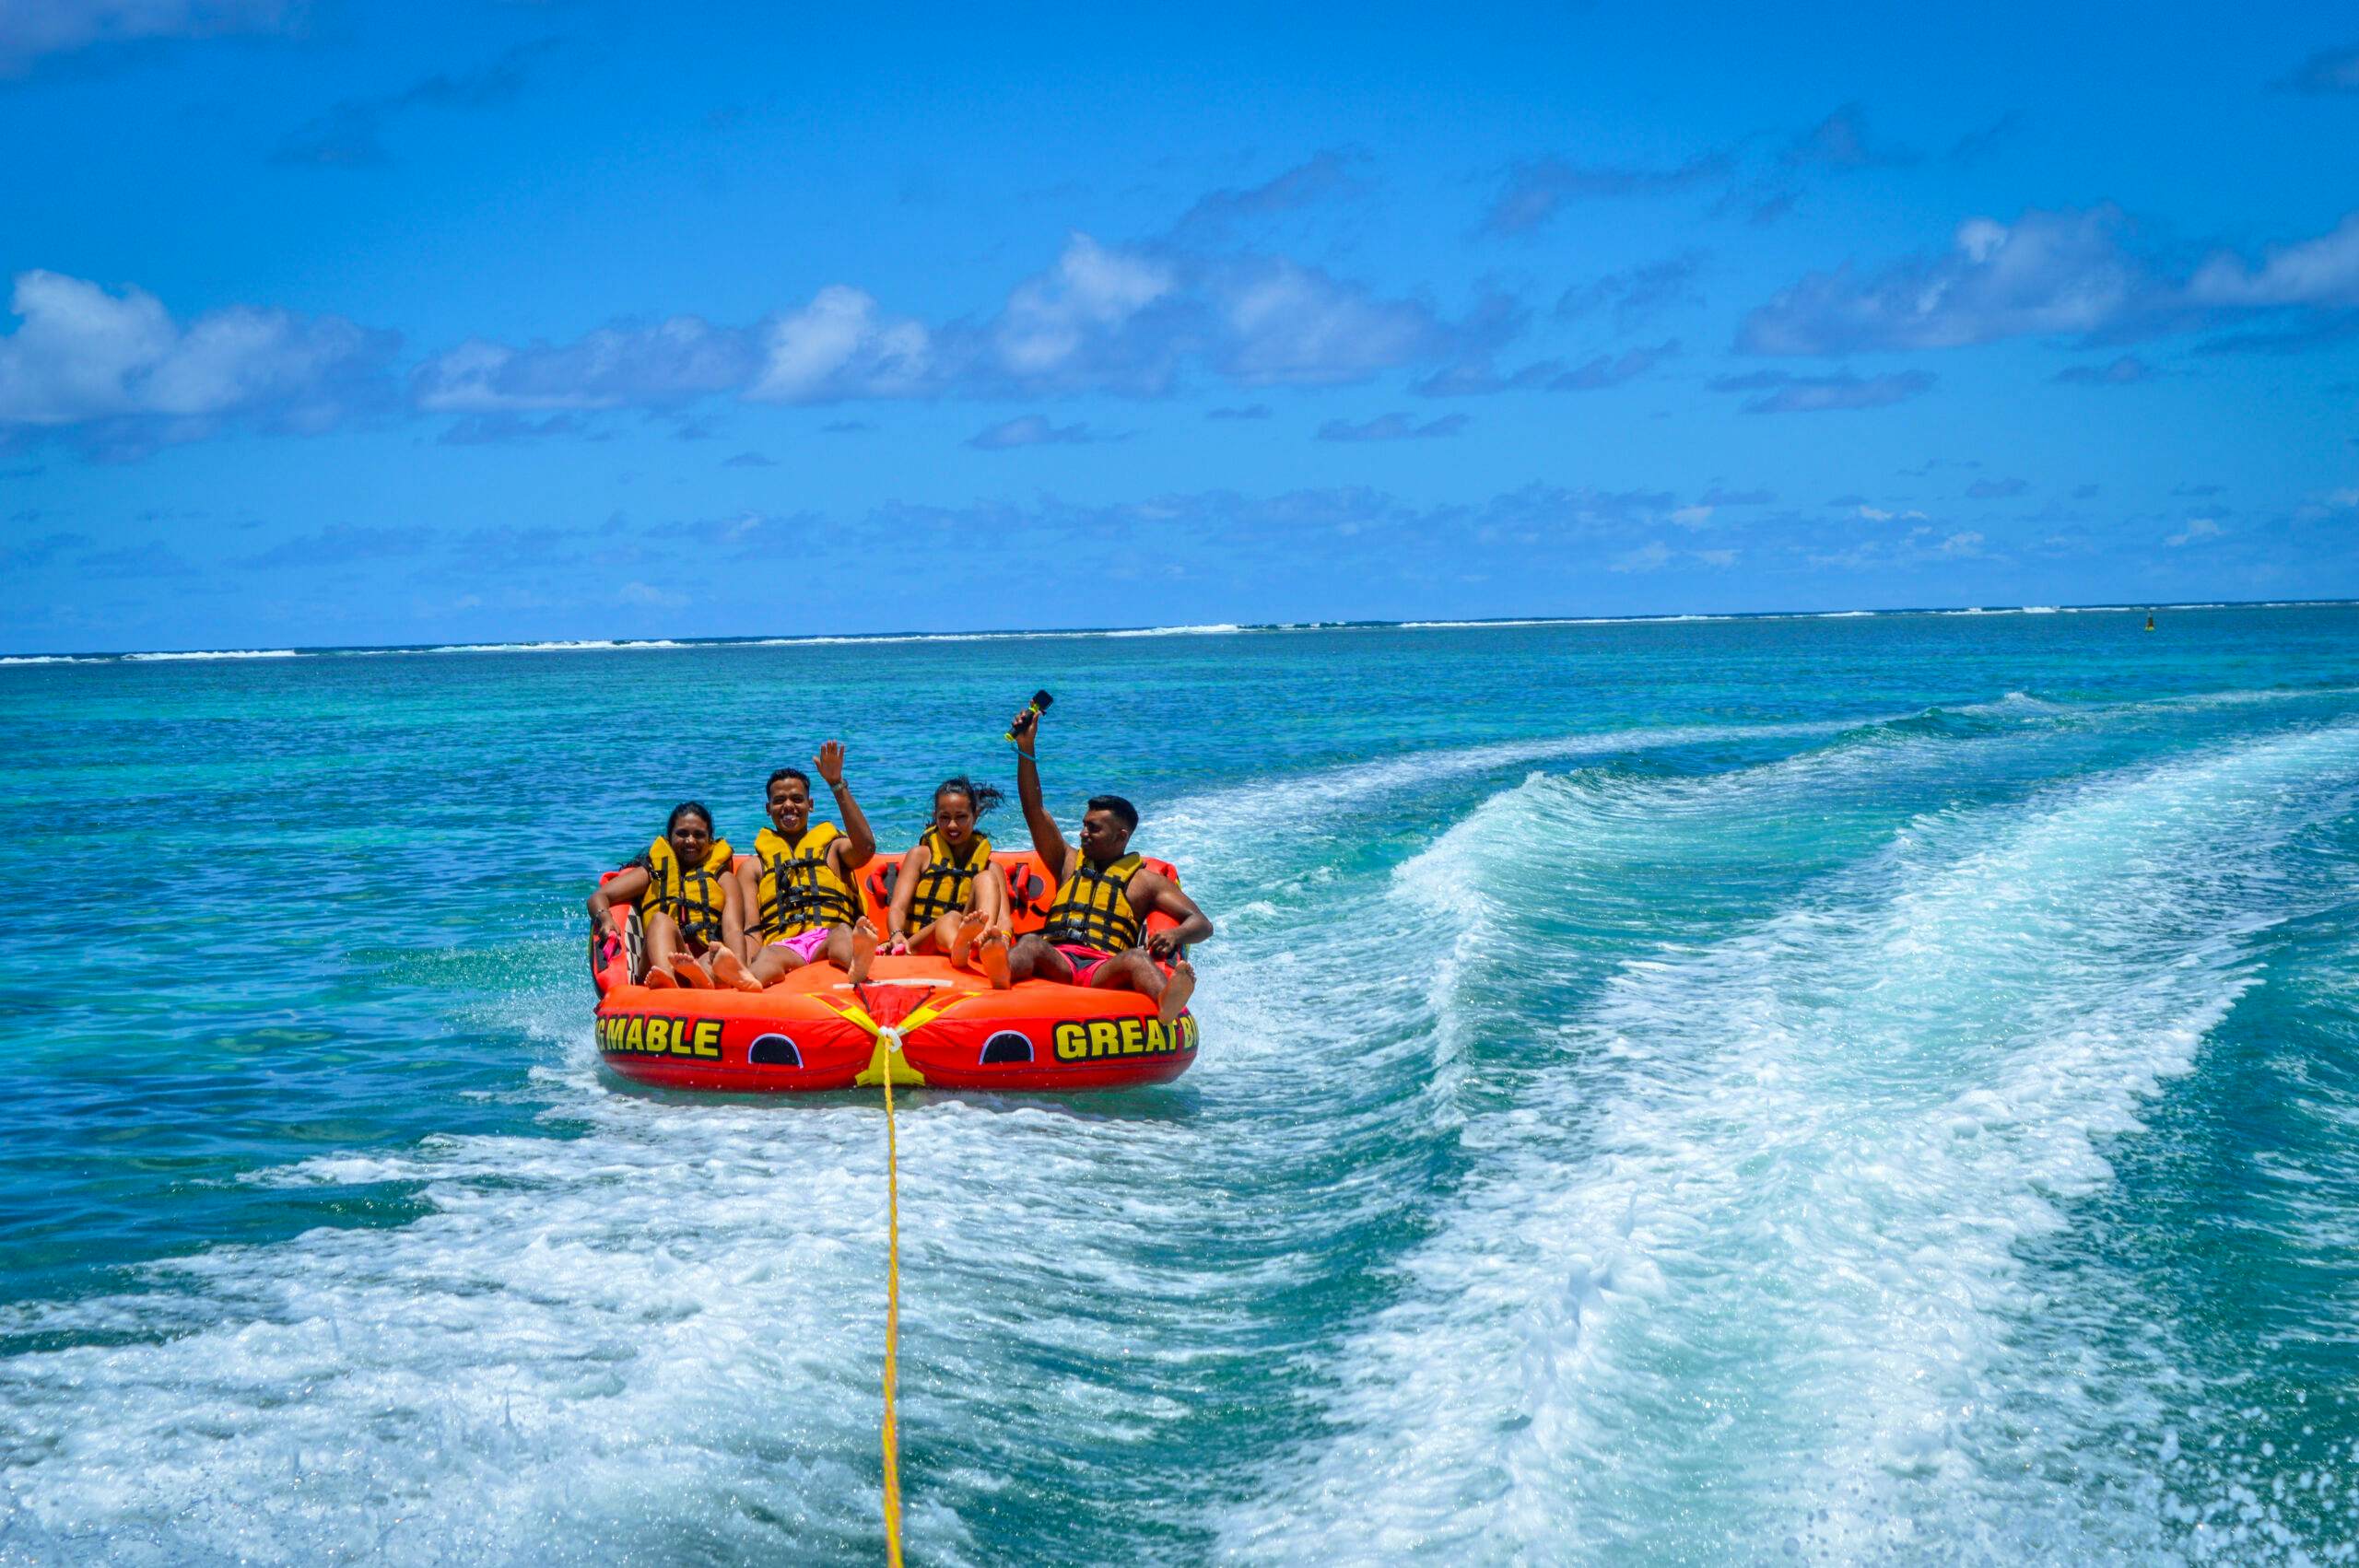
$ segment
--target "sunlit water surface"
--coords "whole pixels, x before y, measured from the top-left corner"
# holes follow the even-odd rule
[[[1042,751],[1055,804],[1120,790],[1222,928],[1200,952],[1203,1059],[1174,1085],[1088,1099],[903,1098],[903,1475],[913,1562],[2350,1561],[2359,1516],[2359,609],[2105,614],[1771,620],[26,664],[0,668],[0,833],[18,876],[0,1131],[0,1563],[874,1562],[879,1557],[884,1126],[867,1096],[722,1101],[633,1090],[599,1067],[581,948],[582,893],[691,795],[749,839],[763,777],[836,735],[885,840],[906,843],[944,773],[1010,779],[1001,719],[1038,685],[1058,693]]]

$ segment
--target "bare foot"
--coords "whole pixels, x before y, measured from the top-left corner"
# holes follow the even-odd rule
[[[678,983],[668,970],[658,967],[650,967],[641,983],[650,989],[677,989]]]
[[[987,931],[980,936],[977,954],[979,965],[994,989],[1005,990],[1011,986],[1007,934],[994,930]]]
[[[962,915],[952,931],[949,951],[949,962],[954,968],[965,967],[968,949],[982,931],[987,922],[987,917],[981,909],[969,909]]]
[[[877,941],[877,931],[873,922],[863,915],[851,930],[851,959],[848,968],[848,978],[855,986],[865,982],[874,961]]]
[[[1158,1006],[1158,1016],[1166,1030],[1173,1027],[1195,988],[1196,977],[1191,965],[1183,959],[1175,964],[1162,991]]]
[[[710,959],[713,976],[722,985],[743,990],[758,991],[764,989],[752,976],[735,953],[724,947],[711,949]]]
[[[695,959],[684,955],[674,958],[672,971],[675,977],[683,987],[698,989],[714,989],[710,976]]]

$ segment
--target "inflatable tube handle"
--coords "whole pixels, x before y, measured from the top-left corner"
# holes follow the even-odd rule
[[[617,986],[639,981],[643,973],[643,926],[635,903],[617,901],[609,906],[609,917],[618,934],[603,936],[593,929],[589,935],[589,962],[594,987],[602,996]],[[611,871],[601,875],[601,887],[621,872]]]

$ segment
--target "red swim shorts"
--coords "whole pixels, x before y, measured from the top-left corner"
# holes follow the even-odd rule
[[[1088,986],[1097,969],[1113,956],[1090,947],[1076,944],[1054,943],[1054,948],[1068,960],[1074,970],[1073,985]]]

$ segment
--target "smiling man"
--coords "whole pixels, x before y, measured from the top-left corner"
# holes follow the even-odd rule
[[[1016,718],[1010,731],[1017,748],[1019,797],[1037,852],[1057,890],[1043,930],[1021,937],[1010,954],[1010,975],[1016,983],[1030,977],[1088,987],[1133,989],[1156,1000],[1160,1021],[1168,1027],[1177,1021],[1195,986],[1195,974],[1182,954],[1187,945],[1208,939],[1215,929],[1206,915],[1168,877],[1148,868],[1127,847],[1139,820],[1135,808],[1121,796],[1098,795],[1086,802],[1077,845],[1068,842],[1043,802],[1034,744],[1041,714],[1036,708]],[[1147,937],[1144,922],[1157,911],[1173,918],[1179,924]]]

